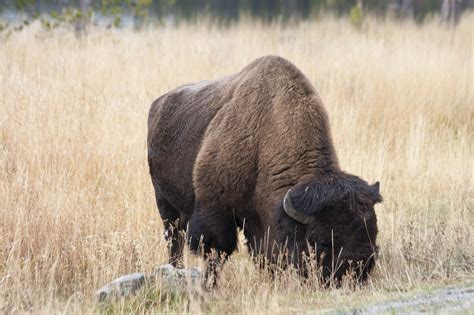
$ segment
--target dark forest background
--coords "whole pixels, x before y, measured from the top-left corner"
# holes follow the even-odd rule
[[[413,19],[418,22],[422,22],[427,18],[438,16],[445,22],[455,25],[464,11],[474,8],[474,0],[94,0],[0,0],[0,20],[4,25],[14,22],[22,24],[28,24],[34,19],[41,19],[44,25],[51,27],[66,22],[81,22],[82,24],[108,20],[108,26],[118,26],[123,25],[125,20],[131,22],[136,27],[140,27],[149,22],[161,22],[171,20],[178,23],[183,20],[190,21],[204,17],[223,23],[231,23],[245,16],[268,22],[278,21],[283,22],[308,19],[316,19],[329,14],[341,17],[347,17],[357,24],[365,15],[374,15],[380,17],[389,17],[401,19]]]

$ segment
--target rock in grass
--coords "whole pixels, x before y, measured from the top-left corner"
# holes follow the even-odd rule
[[[181,290],[190,289],[194,291],[198,289],[200,285],[202,277],[202,272],[200,268],[194,267],[187,269],[174,268],[171,264],[166,264],[157,268],[154,274],[151,276],[155,278],[155,286],[158,287],[159,286],[166,291],[177,291]]]
[[[155,272],[148,276],[143,273],[134,273],[117,278],[107,285],[96,291],[96,295],[99,301],[102,302],[114,298],[126,298],[135,295],[137,291],[146,285],[151,287],[152,286],[160,289],[162,293],[176,293],[186,291],[200,292],[200,285],[202,277],[202,270],[196,267],[185,269],[176,268],[169,264],[165,264],[157,268]]]
[[[112,281],[112,282],[96,291],[96,294],[100,302],[104,301],[112,296],[117,297],[127,297],[132,295],[145,284],[146,276],[142,273],[133,273],[118,278]]]

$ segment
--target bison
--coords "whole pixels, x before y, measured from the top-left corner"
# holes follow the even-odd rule
[[[285,253],[286,261],[308,276],[304,261],[311,256],[320,267],[322,278],[339,280],[357,264],[356,273],[358,279],[365,280],[374,266],[374,256],[376,252],[377,223],[373,205],[382,201],[378,182],[372,185],[363,180],[340,169],[330,132],[328,116],[319,96],[303,73],[287,60],[277,56],[265,56],[255,60],[238,73],[212,81],[205,81],[183,85],[157,98],[151,106],[148,119],[148,163],[159,212],[164,224],[165,236],[170,243],[170,263],[180,266],[183,249],[183,241],[187,240],[192,251],[202,253],[208,258],[208,275],[215,272],[219,257],[229,257],[237,247],[239,229],[243,230],[251,255],[265,258],[271,267]]]

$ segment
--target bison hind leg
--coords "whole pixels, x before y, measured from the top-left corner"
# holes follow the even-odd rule
[[[164,227],[164,232],[165,240],[169,242],[169,263],[176,267],[182,267],[183,252],[185,241],[185,235],[187,222],[187,218],[180,211],[175,208],[163,197],[157,193],[156,196],[156,200],[160,215],[162,219]]]
[[[197,209],[191,217],[189,222],[188,233],[188,241],[191,249],[194,253],[204,257],[207,261],[207,267],[205,279],[206,286],[212,287],[216,286],[218,274],[224,262],[233,252],[237,247],[238,242],[237,227],[233,215],[226,215],[222,212],[215,213],[201,209]]]

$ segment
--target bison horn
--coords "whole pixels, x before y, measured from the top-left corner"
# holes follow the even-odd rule
[[[293,219],[298,222],[304,224],[309,224],[313,222],[314,222],[314,217],[303,213],[295,209],[293,206],[290,194],[291,194],[291,189],[289,189],[286,194],[283,201],[283,207],[286,214]]]

